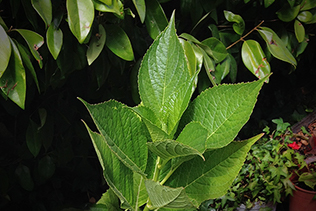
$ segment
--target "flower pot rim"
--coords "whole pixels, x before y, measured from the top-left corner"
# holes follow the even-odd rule
[[[295,185],[295,189],[298,190],[299,190],[306,193],[315,194],[316,196],[316,191],[312,191],[304,189],[298,186],[293,183]]]

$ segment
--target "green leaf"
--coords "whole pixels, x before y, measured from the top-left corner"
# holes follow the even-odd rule
[[[43,20],[45,23],[46,28],[48,26],[49,26],[52,20],[52,5],[51,0],[32,0],[31,2],[33,7]]]
[[[286,47],[284,43],[272,29],[265,27],[259,27],[261,28],[257,31],[259,32],[261,36],[265,41],[271,54],[275,57],[281,60],[289,63],[296,67],[297,63],[295,59],[288,49]]]
[[[112,4],[112,0],[98,0],[101,2],[107,5],[111,5]]]
[[[210,37],[210,38],[204,40],[203,39],[202,44],[204,44],[199,46],[204,49],[206,53],[212,57],[215,61],[217,63],[221,62],[222,61],[226,58],[228,54],[226,48],[223,43],[214,37]]]
[[[146,1],[146,12],[145,23],[147,30],[149,34],[152,39],[156,39],[157,36],[165,29],[168,24],[168,21],[163,10],[157,0]]]
[[[99,211],[97,208],[100,208],[100,211],[101,211],[106,210],[103,208],[107,208],[108,211],[115,211],[120,210],[118,197],[115,194],[111,188],[104,193],[102,195],[100,199],[97,203],[97,204],[91,207],[90,210],[93,211]],[[102,205],[104,206],[101,206]],[[101,209],[102,208],[104,209]]]
[[[270,74],[271,68],[270,70],[270,65],[266,58],[266,57],[260,45],[257,41],[251,40],[244,41],[244,42],[242,46],[242,50],[241,55],[242,53],[242,59],[245,65],[251,73],[252,72],[258,79],[262,78]],[[267,78],[267,82],[269,81]]]
[[[32,191],[34,188],[34,183],[31,174],[30,169],[26,166],[22,164],[19,164],[16,169],[15,172],[15,173],[17,176],[18,180],[20,184],[24,189],[28,191]]]
[[[305,30],[304,26],[299,22],[301,21],[295,20],[294,25],[295,35],[299,43],[303,42],[305,38]]]
[[[303,11],[312,9],[316,7],[316,1],[314,0],[305,0],[301,2],[301,6],[300,11]]]
[[[113,0],[112,3],[108,4],[105,4],[104,1],[102,2],[98,0],[93,0],[93,3],[96,10],[103,12],[108,12],[116,14],[118,17],[122,19],[124,16],[123,9],[124,11],[124,6],[120,0]]]
[[[61,48],[63,44],[63,34],[61,29],[56,29],[54,24],[51,24],[48,29],[46,33],[46,40],[48,48],[54,59],[56,60],[60,52]]]
[[[220,84],[225,77],[229,74],[230,66],[230,58],[229,60],[227,56],[224,61],[220,63],[216,66],[214,74],[215,78],[215,82],[216,84]]]
[[[26,143],[29,150],[35,158],[38,154],[42,146],[42,142],[39,135],[38,126],[33,120],[30,120],[29,123],[26,133]]]
[[[26,88],[26,79],[25,70],[23,66],[22,59],[18,49],[14,42],[10,39],[11,44],[12,48],[11,56],[7,70],[5,71],[0,80],[0,86],[3,92],[15,103],[21,108],[24,109],[25,104]]]
[[[189,122],[194,121],[200,122],[209,132],[207,143],[207,148],[213,149],[223,147],[233,141],[244,124],[248,121],[253,109],[260,89],[267,77],[262,79],[251,83],[229,84],[219,85],[205,91],[198,96],[189,106],[187,110],[184,114],[181,120],[179,129],[181,128]]]
[[[134,172],[124,164],[121,161],[118,157],[109,147],[104,138],[99,134],[91,131],[87,124],[86,127],[92,140],[92,142],[103,170],[103,174],[107,183],[116,195],[120,198],[123,208],[129,208],[133,210],[137,208],[146,202],[147,195],[145,191],[145,187],[143,177],[138,174]]]
[[[201,42],[196,39],[196,38],[191,35],[186,33],[182,33],[179,37],[186,39],[188,41],[190,41],[197,44],[201,44]]]
[[[129,108],[118,102],[114,101],[110,101],[99,104],[93,105],[89,104],[82,100],[81,100],[87,108],[95,123],[98,129],[101,133],[108,146],[123,163],[132,170],[140,174],[144,175],[145,168],[146,168],[148,152],[146,143],[148,139],[145,126],[142,122],[140,118]]]
[[[40,35],[32,31],[24,29],[14,29],[11,31],[16,31],[21,34],[21,35],[24,39],[29,47],[30,50],[32,54],[39,64],[39,65],[41,69],[43,65],[42,61],[42,58],[38,51],[38,47],[39,48],[43,45],[44,41],[43,37]]]
[[[295,19],[297,16],[300,10],[300,5],[294,6],[296,7],[291,7],[288,3],[284,3],[282,8],[278,11],[275,13],[277,14],[279,19],[285,22],[289,22]]]
[[[169,160],[173,158],[182,157],[192,155],[198,155],[204,159],[203,155],[200,152],[193,148],[187,145],[185,145],[176,141],[172,140],[163,140],[165,141],[148,142],[147,144],[149,149],[154,153],[160,157],[165,160]]]
[[[68,21],[69,27],[74,36],[78,39],[79,43],[83,43],[88,35],[90,31],[91,27],[94,17],[94,6],[92,2],[92,0],[67,0],[66,4],[68,17]]]
[[[132,47],[129,39],[127,35],[124,31],[123,29],[116,25],[106,25],[105,32],[106,30],[106,44],[109,49],[115,54],[119,57],[123,59],[128,61],[132,61],[134,59],[134,55]]]
[[[204,153],[205,161],[198,158],[185,162],[177,169],[167,181],[164,185],[171,187],[183,187],[191,202],[197,207],[204,201],[211,198],[217,198],[222,196],[225,194],[240,170],[243,164],[247,154],[252,144],[258,140],[264,134],[260,134],[243,142],[231,142],[228,146],[214,150],[208,151]]]
[[[153,209],[162,207],[167,208],[177,208],[188,209],[193,207],[193,205],[190,201],[186,194],[184,189],[182,187],[176,188],[172,188],[160,185],[159,182],[155,182],[151,180],[146,180],[145,183],[149,198],[152,206],[149,208]]]
[[[30,59],[30,53],[27,49],[27,48],[22,45],[14,40],[16,45],[17,45],[19,51],[21,55],[23,63],[27,68],[30,72],[34,80],[38,90],[40,93],[40,89],[39,84],[35,70],[32,63]]]
[[[237,74],[237,63],[234,57],[230,54],[229,54],[227,58],[229,60],[228,62],[230,65],[230,78],[233,83],[236,82]]]
[[[309,22],[313,20],[313,14],[311,12],[307,11],[302,11],[302,13],[301,11],[297,17],[299,21],[307,23],[305,22]]]
[[[133,0],[133,2],[138,13],[141,21],[143,24],[145,19],[146,13],[146,9],[145,0]]]
[[[52,157],[48,155],[44,156],[46,157],[41,158],[38,162],[38,170],[41,177],[42,178],[46,180],[47,179],[51,178],[55,172],[56,167]]]
[[[243,19],[240,15],[237,15],[229,11],[224,10],[224,14],[226,19],[230,22],[236,22],[233,24],[233,28],[236,33],[240,35],[242,35],[245,29],[245,23]]]
[[[99,56],[104,46],[106,39],[106,35],[104,27],[100,24],[99,25],[99,33],[98,31],[97,35],[93,36],[92,37],[90,41],[89,47],[87,51],[87,56],[88,64],[91,65],[94,60]]]
[[[197,63],[195,54],[193,48],[189,42],[184,40],[185,39],[179,39],[180,42],[183,48],[185,55],[185,59],[186,57],[187,64],[189,71],[191,77],[196,73]]]
[[[264,0],[264,4],[265,8],[267,8],[276,1],[274,0]]]
[[[143,105],[151,109],[162,124],[161,129],[169,135],[174,134],[178,122],[186,108],[193,92],[192,88],[195,77],[191,77],[188,68],[183,49],[175,32],[174,23],[174,17],[173,15],[167,29],[157,37],[145,55],[142,62],[139,72],[139,92]]]
[[[5,71],[9,63],[10,58],[11,54],[11,45],[9,37],[8,38],[7,34],[2,26],[0,24],[0,64],[1,62],[0,69],[0,79],[1,77]]]

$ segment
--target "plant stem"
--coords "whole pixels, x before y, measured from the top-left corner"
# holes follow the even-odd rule
[[[255,27],[245,35],[243,36],[238,40],[226,48],[226,50],[227,50],[235,45],[239,42],[244,40],[245,36],[246,37],[255,30],[257,30],[258,27],[263,24],[264,20],[262,21]]]

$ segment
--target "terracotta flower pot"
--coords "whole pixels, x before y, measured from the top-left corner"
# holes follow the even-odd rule
[[[297,186],[295,186],[296,190],[294,191],[293,192],[293,196],[290,196],[289,209],[289,211],[300,211],[298,210],[307,211],[311,211],[316,210],[316,200],[313,200],[313,198],[316,194],[316,191],[309,191],[301,188]]]

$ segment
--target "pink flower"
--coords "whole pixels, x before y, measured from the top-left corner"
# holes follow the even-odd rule
[[[295,150],[296,150],[300,149],[300,145],[299,145],[295,142],[288,144],[289,147]]]

